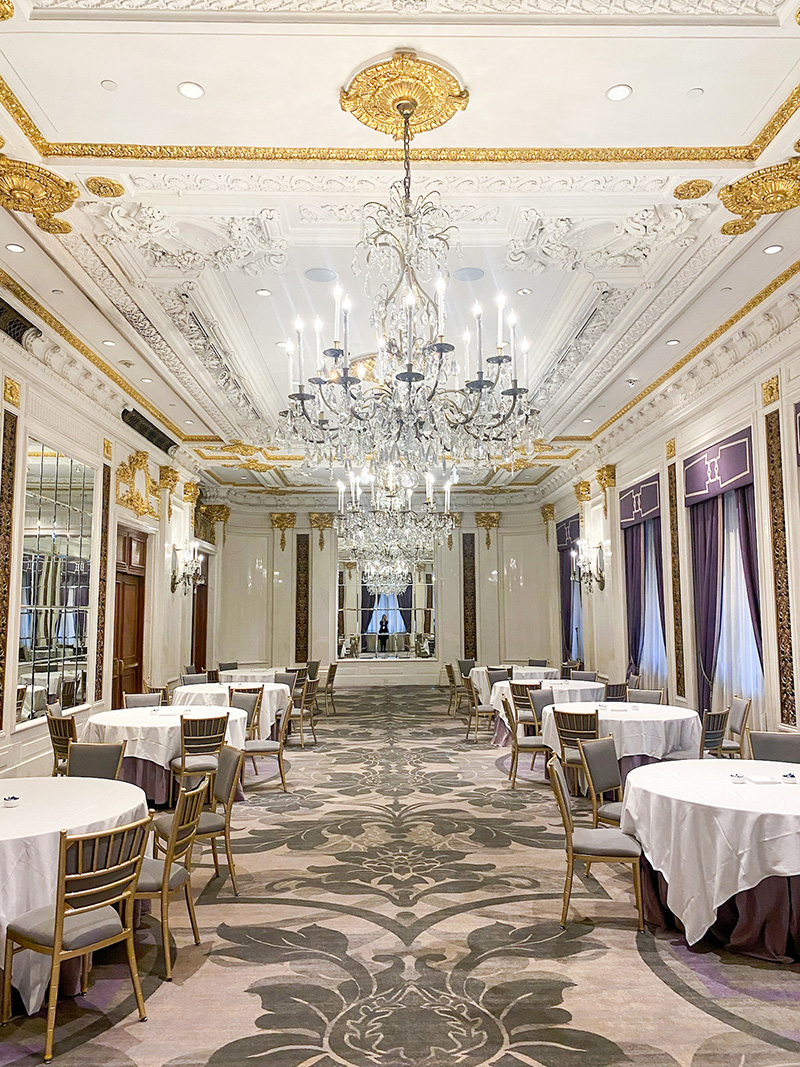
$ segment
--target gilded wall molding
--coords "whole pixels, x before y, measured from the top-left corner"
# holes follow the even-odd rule
[[[541,506],[541,514],[545,527],[546,541],[549,545],[549,531],[550,523],[555,522],[555,505],[552,503],[546,503]]]
[[[19,408],[21,401],[21,390],[20,383],[8,376],[4,376],[4,402]]]
[[[486,533],[485,540],[487,549],[491,548],[491,530],[499,528],[500,522],[500,512],[475,512],[475,523],[478,528],[484,529]]]
[[[99,556],[98,595],[95,680],[95,700],[100,701],[103,697],[106,616],[109,554],[110,506],[111,486],[111,466],[104,462],[102,474],[102,494]]]
[[[762,401],[762,406],[766,407],[780,400],[779,376],[775,375],[762,383],[761,387]]]
[[[137,451],[130,454],[127,460],[117,467],[117,485],[116,504],[134,512],[137,517],[149,516],[158,520],[160,516],[159,485],[149,474],[149,454],[145,451]],[[155,507],[152,500],[156,502]]]
[[[296,513],[292,512],[274,512],[270,514],[273,528],[281,531],[280,544],[281,552],[286,548],[286,531],[294,528],[296,521]]]
[[[297,533],[296,538],[296,556],[295,560],[296,574],[296,591],[295,604],[296,608],[295,631],[295,663],[306,663],[309,658],[310,579],[310,535],[306,533]]]
[[[320,551],[324,549],[324,530],[334,528],[334,515],[330,513],[311,512],[309,515],[309,521],[311,528],[319,531],[319,535],[318,542]]]
[[[668,468],[668,486],[670,537],[670,560],[673,614],[673,626],[676,672],[676,694],[681,697],[686,696],[682,614],[680,555],[678,521],[677,476],[675,463],[669,463]]]
[[[3,415],[3,428],[2,457],[0,461],[0,512],[5,518],[0,524],[0,731],[3,727],[3,713],[7,665],[8,625],[12,568],[14,560],[13,549],[13,518],[18,416],[10,410],[6,410]]]
[[[765,415],[765,429],[769,491],[772,556],[775,601],[781,724],[793,727],[797,726],[795,694],[786,528],[781,442],[780,409],[775,409]]]
[[[454,522],[454,529],[460,529],[462,524],[462,513],[458,512],[450,512]],[[454,542],[453,536],[454,532],[452,529],[448,534],[447,540],[448,550],[452,550]]]
[[[672,438],[667,441],[665,447],[665,455],[667,460],[674,459],[676,455],[676,438]]]
[[[464,659],[477,659],[477,610],[475,534],[464,532],[462,536],[462,573],[463,607]]]

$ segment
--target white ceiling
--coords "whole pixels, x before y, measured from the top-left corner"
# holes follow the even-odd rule
[[[800,133],[800,121],[788,107],[748,163],[744,151],[800,82],[800,33],[793,2],[648,0],[526,0],[515,5],[513,25],[495,0],[476,0],[469,20],[440,0],[414,4],[352,0],[216,2],[213,20],[201,0],[149,0],[145,11],[136,0],[40,0],[21,6],[0,39],[0,73],[42,134],[29,136],[2,110],[0,124],[8,155],[42,163],[77,182],[82,196],[67,215],[74,232],[63,237],[44,234],[25,215],[0,215],[0,245],[18,240],[27,251],[4,257],[3,267],[109,366],[134,404],[195,448],[210,481],[273,489],[317,481],[270,445],[288,385],[284,340],[296,317],[332,319],[331,287],[307,280],[309,268],[333,268],[354,301],[354,350],[371,351],[363,281],[350,270],[363,202],[384,196],[399,174],[397,164],[316,159],[257,160],[263,148],[336,149],[392,149],[393,143],[340,110],[337,93],[356,69],[401,47],[410,47],[455,71],[470,91],[470,105],[443,127],[416,139],[416,150],[523,148],[529,162],[425,161],[414,166],[415,191],[439,189],[461,232],[461,250],[449,264],[483,269],[480,282],[452,282],[448,294],[448,333],[460,339],[476,297],[490,311],[497,289],[504,290],[533,346],[527,384],[539,392],[545,427],[557,450],[541,471],[472,473],[471,480],[484,485],[531,484],[582,443],[558,438],[587,438],[793,261],[800,233],[800,212],[762,219],[748,235],[725,239],[719,229],[731,216],[716,197],[720,188],[755,167],[785,161]],[[96,174],[122,182],[124,197],[98,201],[83,182]],[[193,311],[213,334],[220,360],[210,367],[186,311]],[[700,201],[677,201],[673,189],[691,177],[707,178],[713,190]],[[148,159],[135,146],[187,146],[184,159]],[[619,81],[634,87],[630,99],[613,104],[604,91]],[[185,79],[205,86],[201,100],[186,100],[175,89]],[[233,439],[257,444],[263,450],[254,454],[219,451]],[[560,150],[555,163],[533,158],[547,147]],[[609,161],[617,149],[635,149],[624,162]],[[785,251],[769,257],[762,248],[775,242]],[[149,155],[178,156],[174,148],[158,148]],[[116,92],[100,88],[103,78],[117,82]]]

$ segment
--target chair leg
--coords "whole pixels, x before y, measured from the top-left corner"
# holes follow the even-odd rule
[[[288,792],[287,787],[284,768],[283,761],[282,753],[278,753],[278,763],[280,775],[282,783],[283,791]]]
[[[11,985],[13,961],[13,943],[7,935],[5,943],[2,999],[2,1008],[0,1011],[0,1025],[6,1025],[9,1021],[10,1017],[11,999]]]
[[[634,892],[636,902],[638,917],[638,928],[641,933],[644,929],[643,908],[641,878],[641,872],[640,861],[638,858],[632,865]]]
[[[238,886],[236,876],[235,865],[233,860],[229,826],[226,826],[224,837],[225,847],[229,870],[235,896],[239,895]]]
[[[316,737],[314,720],[313,711],[309,714],[309,724],[311,729],[315,744],[318,742]]]
[[[194,902],[191,893],[191,882],[187,880],[184,887],[184,892],[195,944],[200,944],[200,939],[195,910]]]
[[[333,692],[331,692],[330,695],[331,706],[334,714],[337,714],[337,711],[335,705],[334,699]]]
[[[512,760],[512,769],[513,773],[511,779],[511,788],[514,789],[515,785],[518,767],[518,750],[516,750],[513,755]]]
[[[587,877],[590,875],[590,871],[591,867],[592,866],[591,861],[587,861],[586,864],[586,868],[585,873]]]
[[[81,982],[80,986],[81,990],[81,995],[85,995],[88,990],[91,958],[91,953],[87,953],[81,960]]]
[[[161,913],[160,917],[161,921],[162,943],[165,965],[165,973],[166,981],[172,981],[172,971],[170,942],[169,919],[169,897],[162,892],[161,899]]]
[[[125,940],[125,944],[128,964],[135,995],[140,1021],[147,1021],[147,1016],[145,1006],[138,970],[133,937],[133,930],[131,929]]]
[[[468,719],[466,732],[465,741],[469,741],[470,731],[472,722],[471,715]]]
[[[565,929],[567,920],[572,884],[574,869],[574,861],[571,853],[567,859],[567,870],[563,898],[563,904],[560,928]]]
[[[299,719],[300,726],[300,730],[301,748],[304,748],[304,716],[301,708]]]
[[[254,755],[251,758],[253,765],[254,769],[254,773],[257,777],[258,773],[258,769],[256,759]],[[243,766],[244,768],[244,763]]]
[[[60,959],[54,954],[52,958],[47,1015],[45,1052],[43,1057],[45,1062],[50,1062],[53,1057],[53,1045],[60,973]]]
[[[216,842],[216,838],[212,837],[210,842],[211,844],[212,853],[215,870],[215,874],[218,878],[220,874],[217,849]]]

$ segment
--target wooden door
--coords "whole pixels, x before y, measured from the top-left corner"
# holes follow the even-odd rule
[[[117,538],[115,593],[114,660],[112,695],[113,707],[122,707],[122,693],[142,691],[144,682],[143,673],[143,631],[145,595],[146,535],[119,526]]]
[[[209,667],[206,662],[207,648],[208,590],[208,555],[202,552],[199,556],[201,567],[201,581],[193,588],[192,633],[192,662],[199,672],[205,670]]]

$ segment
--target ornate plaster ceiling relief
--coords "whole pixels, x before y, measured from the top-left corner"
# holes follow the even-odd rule
[[[784,212],[800,206],[800,157],[793,157],[785,163],[755,171],[722,188],[719,193],[719,198],[728,210],[743,217],[724,222],[721,233],[731,235],[739,235],[752,229],[762,215]]]
[[[67,221],[56,216],[70,208],[80,195],[77,185],[55,173],[33,163],[11,159],[0,152],[0,207],[12,211],[30,214],[40,229],[48,233],[61,234],[70,232],[72,227]],[[4,140],[0,137],[0,148],[5,144]]]

